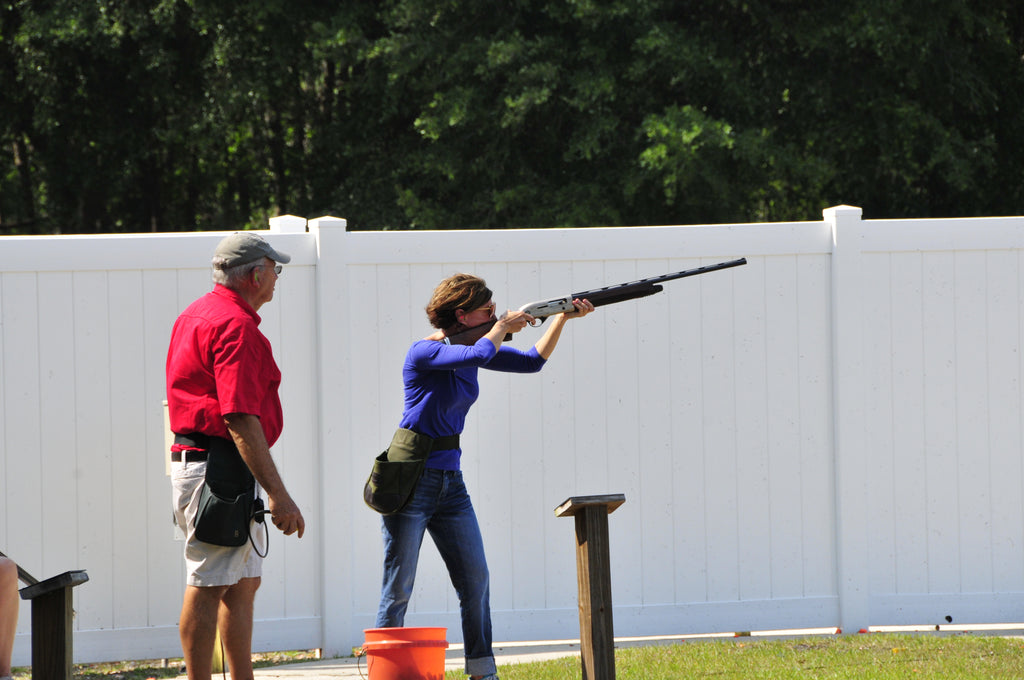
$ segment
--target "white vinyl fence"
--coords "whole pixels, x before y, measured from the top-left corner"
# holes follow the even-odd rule
[[[551,361],[536,376],[482,374],[482,394],[464,432],[464,467],[481,522],[491,570],[496,640],[561,639],[578,635],[573,524],[552,511],[569,496],[623,492],[627,502],[610,517],[614,617],[617,636],[836,626],[849,632],[872,625],[1024,621],[1024,461],[1021,453],[1024,218],[863,221],[860,209],[840,205],[816,222],[563,230],[348,232],[342,219],[275,218],[265,236],[292,257],[261,317],[284,375],[285,431],[273,454],[308,523],[304,539],[273,534],[256,611],[255,650],[323,648],[328,655],[348,654],[375,620],[381,559],[379,518],[362,504],[361,489],[373,457],[389,440],[401,411],[401,363],[409,342],[430,332],[423,308],[435,283],[457,270],[485,277],[502,307],[746,256],[748,265],[667,283],[662,294],[608,307],[569,325]],[[84,568],[91,580],[75,589],[76,661],[181,656],[177,624],[183,587],[181,544],[173,540],[162,414],[164,360],[170,328],[180,310],[210,288],[209,259],[221,233],[0,238],[0,548],[38,577]],[[407,625],[447,625],[449,642],[461,641],[457,601],[435,549],[426,545]],[[21,615],[15,664],[29,663],[29,606]],[[525,348],[544,330],[527,328],[512,343]]]

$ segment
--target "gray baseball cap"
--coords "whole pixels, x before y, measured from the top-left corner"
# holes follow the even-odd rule
[[[278,263],[288,263],[291,259],[289,255],[277,251],[264,239],[258,234],[251,232],[237,232],[223,238],[218,245],[214,254],[215,265],[222,269],[226,269],[256,261],[266,256]]]

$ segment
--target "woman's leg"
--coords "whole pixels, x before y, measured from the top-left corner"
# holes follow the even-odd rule
[[[492,648],[492,635],[489,596],[489,575],[480,528],[461,474],[457,472],[447,472],[444,492],[437,510],[427,526],[444,561],[460,601],[461,615],[466,658],[466,673],[472,676],[481,676],[496,672]]]
[[[384,561],[382,591],[376,622],[378,628],[403,626],[405,614],[413,589],[421,544],[427,524],[434,511],[442,473],[436,470],[426,469],[423,474],[408,505],[398,513],[382,517],[382,532],[384,543]]]

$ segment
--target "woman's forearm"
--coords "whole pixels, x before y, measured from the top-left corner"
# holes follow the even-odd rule
[[[566,322],[566,318],[564,314],[558,314],[550,317],[550,324],[544,334],[535,345],[535,349],[542,358],[546,360],[550,357],[558,343],[562,330]]]
[[[552,354],[557,344],[566,321],[571,318],[581,318],[594,310],[594,306],[587,300],[573,299],[575,311],[558,314],[551,317],[551,324],[542,338],[535,344],[535,348],[539,355],[546,361]]]

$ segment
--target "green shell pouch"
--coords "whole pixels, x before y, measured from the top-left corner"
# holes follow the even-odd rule
[[[400,428],[396,432],[389,447],[375,458],[371,472],[364,486],[363,495],[364,501],[370,508],[384,515],[394,514],[405,507],[412,495],[424,469],[426,460],[431,451],[459,448],[459,435],[454,435],[434,439],[407,429]]]

